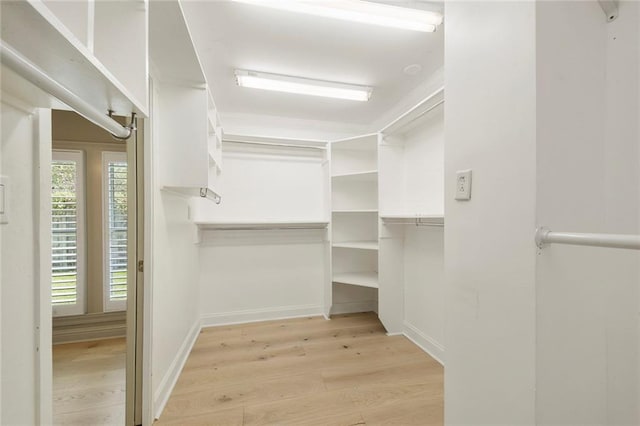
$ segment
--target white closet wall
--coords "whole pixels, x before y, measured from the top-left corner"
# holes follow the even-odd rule
[[[35,226],[40,208],[38,201],[38,149],[37,116],[3,102],[0,107],[2,129],[0,151],[0,173],[11,177],[5,202],[8,209],[8,223],[0,225],[2,261],[0,276],[2,294],[0,312],[2,358],[0,366],[2,409],[0,424],[37,424],[37,397],[38,388],[36,366],[38,362],[34,332],[37,326],[38,306],[34,302],[38,300],[39,276],[38,236],[39,228]],[[47,212],[48,206],[42,206],[43,211]],[[49,136],[49,156],[51,149]]]
[[[199,224],[200,294],[200,309],[203,325],[211,325],[305,315],[320,315],[323,311],[323,296],[326,273],[326,227],[329,215],[326,200],[326,189],[328,185],[327,150],[323,149],[248,144],[225,140],[223,150],[225,196],[219,205],[198,200],[193,201],[193,220]],[[279,143],[303,145],[306,141],[286,140]],[[275,138],[266,143],[278,143]],[[296,229],[272,229],[289,227]]]
[[[218,204],[197,200],[194,212],[194,222],[212,220],[224,222],[243,221],[267,222],[272,221],[302,221],[306,220],[327,221],[324,196],[325,174],[323,163],[326,157],[324,149],[304,148],[246,144],[238,142],[224,141],[223,151],[225,193],[222,203]]]
[[[150,132],[151,143],[147,144],[147,152],[151,152],[149,160],[153,175],[150,183],[152,206],[149,212],[153,224],[150,252],[145,253],[145,274],[152,277],[152,348],[151,352],[153,405],[153,415],[159,416],[181,371],[200,329],[199,300],[200,296],[199,277],[201,268],[198,249],[194,242],[197,227],[193,223],[190,202],[192,196],[200,196],[201,190],[206,190],[209,196],[204,202],[213,204],[211,190],[221,191],[218,185],[220,171],[219,152],[221,131],[216,111],[180,5],[176,0],[149,3],[150,37],[150,56],[154,64],[151,126],[145,129]]]
[[[640,73],[640,3],[620,1],[619,18],[608,24],[596,3],[537,3],[537,74],[538,78],[537,111],[537,222],[556,231],[634,234],[640,233]],[[542,251],[536,258],[536,418],[540,423],[553,424],[571,423],[640,424],[640,322],[640,256],[637,251],[555,245]],[[571,32],[567,32],[566,19],[572,19]]]
[[[380,137],[380,300],[380,317],[388,332],[405,334],[440,361],[444,361],[444,256],[443,251],[444,225],[444,90],[439,89],[384,129]]]

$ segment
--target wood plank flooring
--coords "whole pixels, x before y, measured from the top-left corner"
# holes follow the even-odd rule
[[[209,328],[203,329],[157,425],[319,425],[443,425],[443,367],[403,336],[387,336],[375,313],[336,316],[329,321],[317,317]]]
[[[113,425],[122,426],[125,422],[125,376],[126,346],[124,337],[97,341],[53,345],[53,401],[54,425]]]

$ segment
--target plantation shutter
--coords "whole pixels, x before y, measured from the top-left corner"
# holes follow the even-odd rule
[[[104,153],[104,172],[106,176],[105,184],[106,196],[106,242],[106,286],[105,293],[106,297],[105,306],[106,310],[115,310],[124,309],[127,295],[127,199],[127,168],[126,155],[122,153]]]
[[[52,208],[52,271],[51,275],[52,307],[54,316],[78,314],[84,313],[84,281],[83,270],[84,266],[83,237],[83,210],[82,153],[75,151],[54,151],[52,162],[52,190],[51,194]]]

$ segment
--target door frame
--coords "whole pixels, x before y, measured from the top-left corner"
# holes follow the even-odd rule
[[[129,165],[140,164],[143,170],[140,174],[137,167],[129,167],[129,178],[137,173],[138,177],[131,180],[128,186],[128,226],[135,231],[129,233],[128,250],[135,256],[128,256],[128,271],[127,330],[126,334],[127,346],[126,405],[125,417],[127,426],[153,423],[151,389],[151,291],[151,275],[138,272],[137,264],[145,252],[150,254],[152,231],[151,222],[143,212],[151,212],[151,171],[150,154],[151,150],[150,133],[142,131],[142,139],[136,133],[127,143],[127,157]],[[36,309],[36,349],[38,353],[36,366],[36,417],[38,424],[53,424],[53,382],[51,289],[50,282],[51,252],[51,203],[52,121],[50,108],[36,108],[32,112],[34,119],[34,136],[37,170],[35,178],[37,184],[36,199],[39,212],[35,226],[38,231],[37,270]],[[148,120],[144,120],[144,128],[148,127]],[[137,205],[141,208],[129,208]]]

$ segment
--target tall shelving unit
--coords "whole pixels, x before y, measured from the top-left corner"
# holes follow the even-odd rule
[[[179,2],[175,1],[152,2],[149,7],[150,41],[149,46],[150,56],[157,74],[154,82],[159,109],[156,113],[156,119],[159,123],[159,138],[162,142],[159,146],[159,155],[162,166],[158,176],[162,189],[186,197],[202,197],[219,202],[222,195],[221,185],[222,163],[222,129],[216,107],[208,87],[205,75],[193,43],[185,17]],[[182,123],[177,127],[174,123]]]
[[[379,135],[380,178],[379,182],[380,212],[379,233],[380,237],[379,310],[380,319],[389,333],[407,333],[419,329],[422,337],[427,329],[430,340],[440,340],[440,328],[444,318],[443,303],[444,176],[444,87],[432,94],[382,130]],[[437,353],[439,348],[428,348],[430,353]]]
[[[371,134],[337,141],[331,143],[331,195],[332,217],[330,237],[331,245],[331,280],[328,292],[331,305],[331,313],[341,313],[377,310],[378,268],[378,167],[377,134]]]

